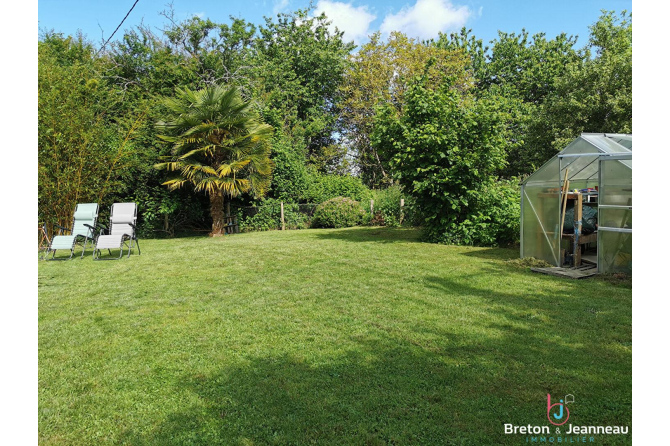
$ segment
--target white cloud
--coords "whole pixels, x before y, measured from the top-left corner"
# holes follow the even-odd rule
[[[344,32],[344,40],[349,41],[353,40],[357,44],[366,39],[370,33],[370,23],[375,20],[376,16],[369,11],[368,6],[355,7],[351,4],[342,2],[326,0],[320,0],[316,5],[314,12],[315,17],[324,12],[331,23],[331,28],[334,32],[335,27]]]
[[[273,0],[273,15],[277,15],[279,13],[284,11],[289,4],[289,0]]]
[[[404,33],[409,37],[428,39],[437,37],[438,33],[461,28],[472,14],[467,6],[456,7],[450,0],[417,0],[414,6],[405,6],[396,14],[388,14],[381,25],[379,30],[387,36],[391,31],[399,31]]]

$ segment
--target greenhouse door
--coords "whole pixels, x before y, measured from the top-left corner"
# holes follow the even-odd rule
[[[598,273],[614,273],[619,272],[632,273],[632,154],[601,156],[599,162],[598,237]]]

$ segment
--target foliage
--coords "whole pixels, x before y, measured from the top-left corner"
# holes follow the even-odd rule
[[[171,119],[156,124],[165,134],[160,138],[172,144],[172,159],[155,167],[178,173],[164,183],[172,190],[177,189],[188,183],[192,184],[196,191],[206,191],[210,197],[213,235],[221,234],[223,230],[223,197],[233,198],[245,193],[251,193],[257,197],[263,196],[269,187],[272,168],[269,143],[273,128],[260,122],[248,103],[243,101],[236,87],[226,89],[219,85],[192,92],[189,88],[178,89],[176,98],[167,98],[165,104],[171,114]]]
[[[532,152],[536,154],[536,163],[539,164],[561,150],[573,139],[583,132],[596,133],[632,133],[632,16],[624,12],[618,17],[612,12],[606,12],[591,28],[589,43],[581,59],[567,66],[566,70],[556,81],[555,91],[549,96],[533,119],[529,138],[532,145]]]
[[[306,152],[306,148],[300,140],[296,141],[282,133],[278,132],[275,136],[272,143],[272,153],[271,157],[274,163],[273,178],[269,193],[271,197],[290,202],[298,202],[302,200],[306,193],[309,185],[310,177],[305,162]]]
[[[251,216],[243,217],[240,212],[238,216],[239,225],[242,232],[254,231],[281,230],[281,200],[267,198],[262,200],[258,204],[258,212]],[[308,226],[308,219],[307,215],[300,213],[298,204],[284,202],[284,223],[286,229],[302,229]]]
[[[472,214],[469,218],[460,225],[459,231],[462,235],[462,240],[467,240],[468,243],[483,246],[511,246],[519,243],[520,231],[520,189],[518,179],[513,178],[509,180],[500,180],[486,183],[478,196],[475,207],[477,212]]]
[[[347,175],[328,175],[318,172],[312,170],[309,174],[308,181],[308,186],[304,196],[304,201],[310,203],[320,203],[336,197],[347,197],[357,201],[363,200],[369,198],[369,191],[363,184],[360,178]]]
[[[463,28],[460,33],[440,36],[435,45],[441,48],[460,49],[466,53],[470,61],[470,67],[475,77],[476,88],[471,91],[477,96],[493,99],[499,104],[499,110],[506,129],[506,154],[507,164],[496,173],[506,177],[533,172],[539,158],[546,162],[545,155],[530,142],[532,138],[530,127],[531,123],[538,115],[541,106],[547,97],[556,91],[558,79],[565,73],[570,64],[580,60],[581,55],[574,48],[577,41],[576,37],[560,34],[552,39],[547,39],[543,32],[531,36],[524,29],[518,34],[499,31],[497,39],[491,41],[490,49],[472,35],[470,30]]]
[[[371,136],[378,120],[402,120],[408,108],[408,93],[415,76],[424,76],[424,87],[432,91],[453,89],[461,108],[493,115],[475,121],[495,122],[504,163],[495,154],[492,172],[478,168],[464,171],[463,184],[477,184],[477,190],[462,189],[457,220],[462,234],[447,238],[469,243],[493,243],[492,239],[512,240],[491,226],[493,209],[486,204],[496,179],[530,173],[582,132],[632,132],[632,15],[605,12],[591,28],[587,46],[578,50],[573,36],[502,32],[486,46],[467,29],[423,43],[396,32],[384,41],[378,33],[356,53],[340,31],[333,31],[326,16],[314,16],[312,7],[289,14],[280,14],[259,26],[232,16],[225,24],[197,16],[178,22],[172,9],[163,12],[167,25],[160,32],[143,25],[126,31],[122,39],[99,51],[79,36],[65,38],[55,32],[43,33],[38,46],[39,68],[38,146],[39,150],[39,219],[68,226],[76,202],[99,201],[103,220],[113,201],[136,201],[140,208],[139,228],[142,234],[168,234],[215,224],[207,198],[187,189],[169,195],[161,185],[165,175],[152,167],[163,157],[171,155],[171,148],[159,140],[155,123],[170,114],[161,98],[175,96],[177,89],[196,91],[220,84],[235,88],[258,120],[273,127],[270,158],[275,164],[273,183],[264,185],[269,197],[287,202],[322,202],[340,195],[366,201],[372,197],[363,184],[382,190],[409,173],[393,159],[403,150],[400,140],[373,144]],[[411,208],[413,224],[436,211],[418,200]],[[395,226],[397,210],[386,208],[368,219]],[[429,102],[422,125],[441,129],[446,123],[432,120]],[[410,203],[416,186],[401,182]],[[378,210],[384,200],[384,192],[375,192]],[[477,139],[460,143],[478,151]],[[487,148],[481,155],[467,155],[482,160],[490,158]],[[411,131],[430,139],[428,130]],[[453,138],[436,135],[432,138],[452,142]],[[249,198],[237,198],[238,204],[248,204]],[[440,149],[435,155],[453,157]],[[444,145],[428,143],[427,150]]]
[[[396,184],[387,188],[374,190],[371,191],[371,197],[374,201],[374,215],[370,223],[372,225],[396,227],[402,224],[411,225],[418,221],[416,217],[416,207],[413,198],[408,194],[404,193],[402,187]],[[399,206],[402,198],[404,201],[404,207]]]
[[[471,81],[470,77],[465,70],[466,59],[461,51],[446,50],[433,45],[427,45],[410,38],[399,32],[392,32],[387,41],[382,41],[380,32],[372,35],[369,42],[363,45],[358,52],[351,55],[351,63],[340,86],[340,91],[343,97],[340,108],[343,134],[354,150],[357,164],[365,184],[370,187],[387,186],[392,182],[387,159],[380,155],[370,141],[376,107],[385,104],[392,106],[401,111],[405,103],[404,97],[410,79],[427,71],[431,79],[438,84],[448,77],[452,78],[452,86],[461,90],[467,89]]]
[[[51,231],[53,223],[68,227],[72,224],[72,216],[77,203],[97,202],[102,209],[109,206],[108,194],[111,190],[124,188],[121,179],[124,171],[133,164],[134,134],[143,117],[130,115],[124,119],[111,119],[117,103],[103,79],[97,74],[100,67],[99,61],[95,59],[93,47],[82,39],[65,38],[55,34],[49,34],[38,45],[38,155],[38,185],[39,219],[48,223],[47,227]]]
[[[311,225],[316,228],[342,228],[360,225],[365,213],[361,207],[360,203],[349,198],[343,197],[336,197],[321,203],[316,209],[312,218]]]
[[[471,244],[479,242],[476,232],[487,217],[482,209],[477,206],[485,188],[492,184],[495,172],[504,165],[504,127],[496,104],[486,99],[466,101],[447,83],[434,90],[426,86],[425,78],[415,80],[405,96],[406,102],[404,113],[399,117],[388,105],[379,112],[373,136],[373,144],[390,159],[400,184],[414,196],[425,217],[424,222],[427,240],[434,242]]]
[[[520,34],[513,33],[499,32],[497,39],[493,41],[482,86],[486,88],[493,85],[507,86],[516,93],[520,99],[527,103],[540,104],[548,94],[554,91],[554,84],[557,78],[563,73],[568,65],[580,59],[579,55],[575,49],[576,38],[563,33],[548,41],[544,33],[538,33],[530,37],[527,31],[523,30]]]
[[[354,46],[342,40],[343,32],[331,32],[326,16],[310,17],[310,10],[299,10],[290,14],[278,14],[275,21],[266,17],[266,23],[259,27],[259,34],[254,43],[256,53],[254,61],[255,94],[264,106],[263,114],[274,116],[275,120],[269,123],[289,135],[303,139],[308,151],[307,156],[319,161],[323,169],[327,169],[333,163],[337,164],[338,160],[332,160],[324,151],[332,151],[334,126],[336,121],[336,109],[339,99],[338,89],[348,63],[347,56]]]

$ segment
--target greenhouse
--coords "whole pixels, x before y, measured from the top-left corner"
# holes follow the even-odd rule
[[[521,184],[521,257],[532,257],[544,260],[556,266],[580,266],[582,262],[597,264],[598,273],[632,272],[632,134],[589,134],[585,133],[574,140]]]

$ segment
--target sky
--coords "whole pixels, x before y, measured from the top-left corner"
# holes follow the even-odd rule
[[[447,33],[460,30],[464,26],[473,30],[475,36],[487,43],[496,38],[498,31],[519,33],[524,28],[530,33],[545,32],[550,39],[563,32],[579,37],[576,47],[581,47],[588,41],[588,27],[596,22],[602,10],[632,11],[632,0],[378,0],[313,0],[314,13],[324,12],[344,34],[345,40],[352,40],[359,45],[367,41],[370,34],[379,31],[385,36],[392,31],[401,31],[411,37],[423,39],[437,38],[439,32]],[[110,37],[136,0],[39,0],[38,5],[38,32],[51,30],[68,35],[81,31],[93,42],[99,43]],[[264,24],[264,18],[307,8],[310,0],[172,0],[175,18],[182,20],[195,16],[207,18],[218,23],[228,23],[230,16],[240,17],[255,24]],[[122,37],[122,31],[143,23],[158,30],[168,21],[159,13],[168,9],[168,0],[139,0],[112,40]]]

